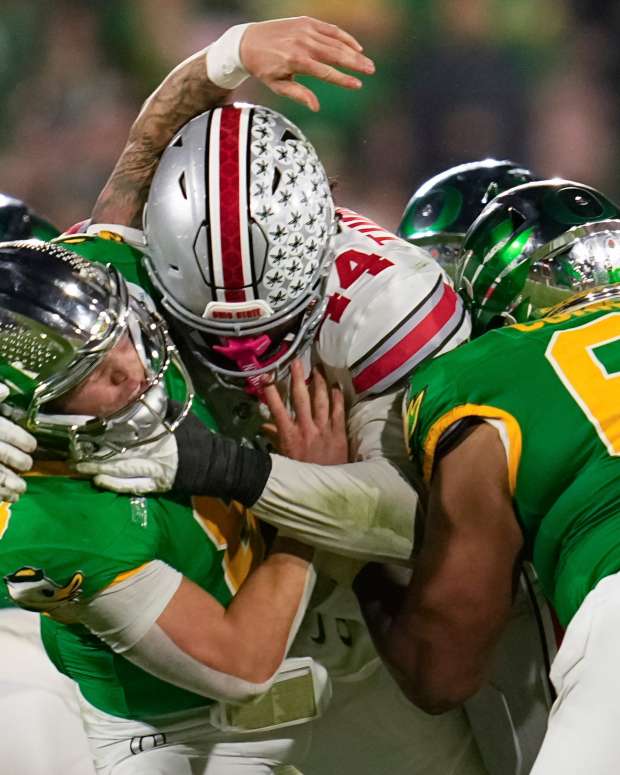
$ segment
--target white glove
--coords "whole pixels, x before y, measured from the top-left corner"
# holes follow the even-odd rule
[[[121,455],[117,454],[104,460],[93,460],[77,463],[75,467],[79,473],[93,476],[94,483],[101,488],[121,493],[129,493],[138,495],[156,492],[165,492],[171,489],[175,478],[178,465],[178,456],[176,438],[171,434],[167,434],[162,439],[130,449]]]
[[[33,464],[33,460],[29,453],[35,452],[37,444],[36,439],[21,427],[4,417],[0,417],[0,500],[16,502],[26,489],[26,483],[24,479],[16,475],[15,471],[24,472],[29,470]],[[9,388],[0,382],[0,403],[9,395]]]

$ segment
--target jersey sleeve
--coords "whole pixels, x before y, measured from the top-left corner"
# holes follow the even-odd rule
[[[468,339],[471,327],[464,305],[441,268],[426,252],[399,239],[367,220],[353,214],[341,215],[341,231],[336,240],[336,258],[328,280],[328,308],[319,336],[318,355],[330,377],[343,385],[349,403],[389,390],[425,360],[455,347]]]
[[[178,589],[182,579],[182,574],[160,560],[154,560],[145,564],[134,571],[119,576],[109,585],[91,599],[79,605],[79,621],[117,653],[122,653],[134,647],[155,623]],[[61,612],[54,615],[57,619]]]

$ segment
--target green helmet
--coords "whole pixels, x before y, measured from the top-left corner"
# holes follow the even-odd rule
[[[507,322],[521,322],[541,315],[548,308],[577,292],[620,280],[620,219],[619,208],[598,190],[582,184],[557,178],[518,186],[498,196],[483,211],[468,231],[457,263],[456,286],[470,308],[474,335]]]
[[[0,241],[19,240],[33,238],[45,241],[52,239],[60,234],[59,230],[44,219],[37,215],[22,201],[4,194],[0,193]]]
[[[425,247],[449,274],[453,273],[456,260],[466,231],[487,204],[502,191],[536,179],[530,171],[511,161],[485,160],[455,166],[431,178],[415,191],[405,208],[397,233],[409,242]]]

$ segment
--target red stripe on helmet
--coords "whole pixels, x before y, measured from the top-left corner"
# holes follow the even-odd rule
[[[225,289],[225,300],[229,302],[246,301],[246,294],[243,288],[246,284],[244,279],[240,225],[240,174],[244,174],[239,167],[240,143],[245,143],[246,139],[239,136],[241,110],[233,107],[224,107],[221,113],[219,158],[220,214],[220,237],[223,277]]]
[[[415,327],[379,358],[360,372],[353,380],[354,389],[360,394],[368,390],[383,380],[413,357],[432,340],[438,336],[450,321],[454,314],[458,303],[458,296],[448,285],[444,285],[444,292],[438,302],[433,308]],[[453,326],[446,330],[446,335],[452,332]]]

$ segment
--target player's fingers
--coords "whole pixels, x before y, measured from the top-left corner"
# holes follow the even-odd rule
[[[310,394],[305,378],[303,365],[300,359],[297,358],[291,362],[291,381],[290,385],[291,401],[297,422],[302,426],[307,427],[313,424],[312,409]]]
[[[33,460],[31,456],[23,452],[16,447],[2,441],[0,441],[0,462],[14,470],[25,472],[32,468]]]
[[[314,93],[308,88],[290,79],[283,79],[281,80],[275,80],[267,83],[268,87],[277,95],[285,97],[304,105],[314,112],[317,112],[320,108],[320,104],[318,99]]]
[[[330,64],[340,68],[347,68],[368,75],[374,74],[375,70],[375,66],[373,60],[359,52],[351,49],[349,46],[334,42],[333,40],[324,36],[316,36],[313,40],[309,41],[309,47],[311,52],[316,60]]]
[[[328,424],[330,411],[330,397],[326,381],[322,373],[318,368],[314,368],[312,373],[311,392],[313,416],[315,425],[321,429],[325,428]]]
[[[312,19],[315,23],[314,27],[318,32],[327,37],[336,39],[342,42],[356,50],[361,52],[364,49],[354,36],[344,30],[337,25],[321,21],[322,20]]]
[[[344,397],[342,390],[339,386],[333,386],[330,391],[331,403],[331,419],[332,429],[336,430],[345,428],[346,420],[345,414]]]
[[[24,452],[33,453],[37,446],[36,438],[15,423],[3,417],[0,417],[0,439],[17,448]]]
[[[156,462],[143,458],[127,459],[121,463],[112,461],[99,462],[93,461],[78,463],[75,466],[75,470],[82,474],[111,476],[117,478],[130,480],[135,478],[150,477],[157,477],[161,472],[161,466]]]
[[[94,477],[93,481],[95,485],[103,489],[110,490],[121,493],[132,494],[137,495],[151,493],[157,490],[156,485],[153,479],[149,477],[128,479],[101,474]]]
[[[315,77],[327,83],[350,89],[360,89],[363,83],[357,78],[342,72],[324,62],[319,61],[310,57],[306,57],[299,65],[297,73]]]
[[[275,384],[271,384],[265,385],[262,391],[262,399],[269,409],[270,413],[279,432],[286,432],[291,429],[293,422],[288,410],[285,405]]]
[[[26,484],[25,480],[18,476],[12,471],[4,466],[0,466],[0,498],[5,501],[16,502],[19,498],[26,490]]]

